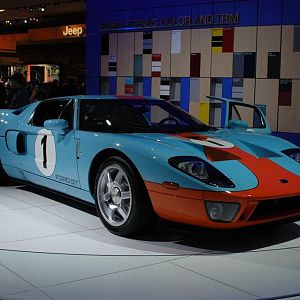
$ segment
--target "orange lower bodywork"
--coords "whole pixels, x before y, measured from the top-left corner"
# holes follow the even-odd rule
[[[204,227],[224,229],[239,228],[274,222],[297,217],[300,219],[300,208],[282,213],[277,213],[255,220],[250,220],[250,217],[260,201],[266,201],[272,199],[283,198],[291,196],[296,196],[300,195],[299,189],[291,190],[287,193],[280,183],[274,185],[265,194],[263,185],[251,190],[239,192],[219,192],[195,190],[183,188],[175,190],[166,188],[161,184],[149,182],[145,182],[154,210],[162,218],[171,221]],[[219,222],[211,221],[208,216],[206,211],[205,204],[206,200],[210,201],[225,202],[234,202],[240,204],[240,208],[232,222]]]
[[[300,204],[297,208],[281,212],[273,213],[253,219],[251,216],[261,201],[266,201],[274,199],[281,199],[291,197],[297,197],[297,201],[300,201],[300,177],[277,164],[269,158],[260,158],[250,154],[234,146],[235,147],[223,149],[210,147],[204,147],[207,159],[211,161],[228,160],[237,160],[248,168],[256,177],[258,182],[258,186],[250,190],[242,191],[221,191],[223,192],[195,190],[180,187],[178,183],[161,184],[150,182],[145,182],[149,194],[155,211],[159,216],[165,219],[182,223],[212,228],[219,228],[223,229],[247,227],[267,223],[298,217],[300,218]],[[233,220],[227,223],[211,221],[207,214],[204,201],[231,202],[240,203],[240,208]],[[198,134],[183,133],[179,135],[182,139],[195,138],[200,140],[208,138]],[[168,186],[177,186],[178,189],[169,189]]]

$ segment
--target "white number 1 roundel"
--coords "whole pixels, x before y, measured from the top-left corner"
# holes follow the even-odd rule
[[[208,138],[205,140],[199,140],[191,139],[189,140],[195,143],[200,144],[203,146],[205,146],[217,148],[221,148],[226,149],[235,147],[233,146],[235,145],[230,142],[214,138]]]
[[[35,143],[35,162],[38,168],[43,175],[47,176],[51,176],[53,173],[55,168],[56,160],[56,153],[54,136],[52,135],[51,131],[46,129],[41,129],[38,133]]]

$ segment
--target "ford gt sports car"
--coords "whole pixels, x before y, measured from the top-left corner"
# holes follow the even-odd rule
[[[225,112],[221,114],[216,110],[213,118],[222,120],[223,128],[207,126],[167,101],[143,97],[111,96],[71,96],[37,102],[16,110],[0,110],[0,179],[3,183],[6,176],[49,188],[95,204],[102,222],[113,233],[125,236],[144,230],[155,216],[177,222],[199,226],[222,229],[243,227],[284,220],[300,219],[300,149],[291,143],[270,135],[270,128],[264,115],[258,107],[227,99],[210,99],[214,102],[220,102]]]

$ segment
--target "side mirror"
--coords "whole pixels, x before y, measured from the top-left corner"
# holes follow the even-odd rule
[[[237,129],[247,129],[249,126],[247,122],[243,120],[229,120],[228,124],[228,128]]]
[[[50,119],[45,121],[44,124],[45,129],[52,130],[58,134],[62,135],[66,134],[66,133],[68,126],[68,122],[64,119]]]

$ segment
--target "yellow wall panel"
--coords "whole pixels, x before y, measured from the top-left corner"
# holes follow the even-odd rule
[[[109,36],[109,55],[117,55],[118,43],[118,34],[116,33],[110,33]]]
[[[265,104],[266,106],[267,119],[268,119],[270,125],[272,130],[275,131],[277,130],[277,123],[278,103],[279,83],[279,79],[257,79],[256,81],[255,98],[255,103],[258,104]]]
[[[108,62],[109,56],[107,55],[102,55],[101,58],[101,76],[109,76],[108,66]]]
[[[120,95],[124,95],[125,93],[125,78],[123,77],[117,77],[117,94]]]
[[[131,33],[122,33],[118,34],[118,45],[117,64],[117,75],[120,76],[133,76],[134,56],[134,34],[133,32]]]
[[[250,27],[235,27],[234,32],[234,52],[256,52],[256,29],[255,25]]]
[[[135,32],[134,37],[134,54],[141,54],[139,55],[143,54],[143,32]]]
[[[199,105],[200,109],[199,107],[199,120],[204,123],[204,124],[209,125],[209,113],[210,109],[209,105],[210,106],[208,101],[204,101],[206,102],[200,102]]]
[[[257,47],[257,61],[256,78],[267,78],[268,60],[268,52],[280,52],[281,34],[281,26],[258,26]]]
[[[151,92],[151,96],[155,98],[160,98],[160,78],[158,77],[153,77],[152,80]]]
[[[212,53],[212,62],[211,73],[211,77],[232,77],[233,56],[233,53]]]
[[[213,28],[212,31],[212,36],[223,36],[223,28]]]
[[[152,55],[150,54],[144,54],[143,57],[143,76],[146,77],[151,77],[151,71]]]
[[[161,77],[170,77],[170,68],[171,38],[171,31],[154,31],[153,34],[153,44],[152,53],[155,54],[161,54]]]
[[[223,48],[221,47],[212,47],[212,53],[222,53],[223,52]]]
[[[211,52],[212,38],[211,29],[193,29],[191,33],[191,53],[201,53],[200,74],[201,77],[210,77],[211,57]]]
[[[171,54],[171,77],[189,77],[190,75],[190,48],[191,30],[182,30],[181,33],[181,53],[179,54]],[[163,70],[163,65],[162,68]]]
[[[287,26],[282,26],[282,39],[281,60],[281,78],[300,78],[300,53],[298,52],[293,52],[294,26],[289,25]]]
[[[288,107],[289,106],[279,106],[279,120],[278,118],[279,131],[286,132],[300,133],[300,120],[299,116],[300,108],[300,80],[293,80],[292,87],[292,106]]]

